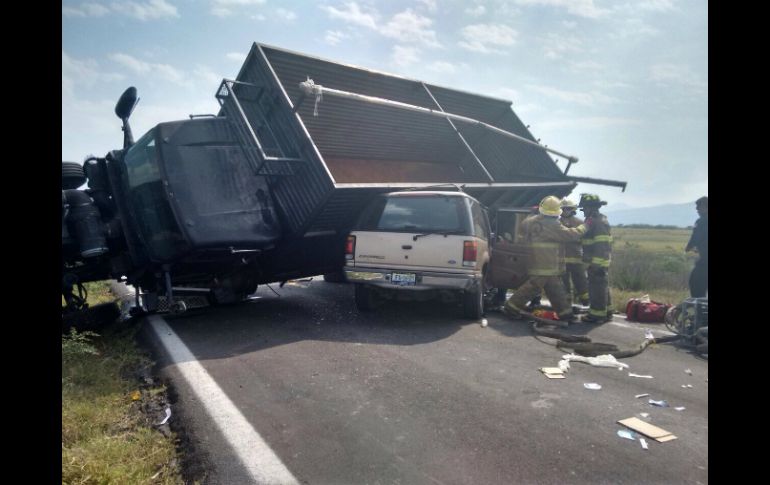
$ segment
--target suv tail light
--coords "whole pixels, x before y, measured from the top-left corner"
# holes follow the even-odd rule
[[[464,241],[463,250],[463,266],[470,266],[472,267],[476,265],[478,250],[478,241]]]
[[[350,235],[347,238],[345,248],[345,259],[350,260],[354,259],[355,246],[356,240],[356,236]]]

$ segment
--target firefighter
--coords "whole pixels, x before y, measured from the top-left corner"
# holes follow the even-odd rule
[[[566,272],[563,279],[566,292],[568,296],[571,296],[571,303],[578,300],[584,306],[589,306],[589,301],[588,284],[586,274],[586,268],[582,260],[582,245],[580,241],[575,242],[570,242],[565,244],[565,252]],[[577,204],[565,197],[561,202],[561,207],[562,211],[560,221],[566,227],[577,227],[584,222],[576,216],[577,208]]]
[[[600,207],[608,203],[605,201],[601,201],[598,195],[590,194],[582,194],[578,207],[583,211],[587,230],[582,239],[583,261],[587,266],[588,283],[590,306],[588,314],[584,316],[582,322],[601,323],[612,320],[612,314],[608,280],[608,274],[611,256],[611,241],[610,226],[606,217],[599,212]]]
[[[574,322],[574,316],[563,285],[562,276],[565,272],[564,243],[579,240],[586,231],[586,225],[581,225],[575,228],[567,228],[560,223],[558,218],[561,213],[561,203],[557,197],[547,196],[539,203],[539,214],[526,219],[523,224],[524,236],[530,247],[530,254],[528,268],[528,278],[506,303],[503,310],[506,315],[519,319],[528,301],[544,291],[559,319],[564,322]]]

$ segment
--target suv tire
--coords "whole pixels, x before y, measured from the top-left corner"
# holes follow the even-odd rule
[[[82,166],[76,162],[62,162],[62,190],[67,190],[76,189],[86,183],[87,179]]]
[[[482,317],[484,313],[484,304],[483,300],[484,294],[480,284],[476,289],[465,292],[463,296],[463,302],[464,316],[471,319],[478,319]]]
[[[323,275],[324,282],[339,283],[343,283],[347,282],[344,271],[340,271],[332,273],[327,273]]]
[[[370,287],[362,284],[355,284],[354,292],[356,305],[357,309],[362,312],[369,312],[375,309],[376,303],[376,295]]]

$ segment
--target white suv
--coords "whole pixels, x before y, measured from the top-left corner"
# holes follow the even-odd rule
[[[345,252],[346,262],[345,273],[348,281],[355,284],[355,301],[360,311],[371,311],[381,299],[398,295],[421,299],[453,293],[462,297],[464,313],[468,318],[481,318],[484,307],[484,280],[490,259],[490,225],[486,209],[474,198],[462,192],[434,191],[402,191],[377,196],[363,211],[357,225],[348,237]]]

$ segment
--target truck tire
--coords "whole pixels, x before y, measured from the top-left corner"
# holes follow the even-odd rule
[[[362,312],[369,312],[375,309],[376,303],[376,293],[369,287],[362,284],[355,284],[354,292],[356,305],[357,309]]]
[[[75,162],[62,162],[62,190],[69,190],[76,189],[86,183],[87,179],[82,166]]]

